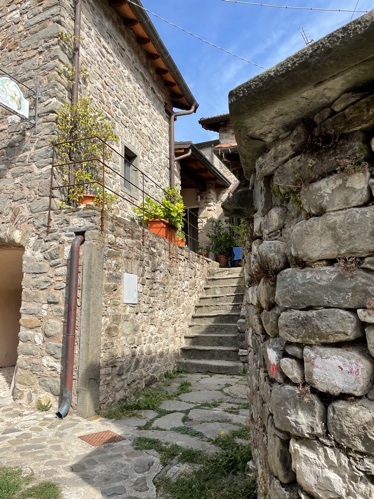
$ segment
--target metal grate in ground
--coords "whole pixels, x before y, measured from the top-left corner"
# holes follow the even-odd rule
[[[95,433],[77,437],[93,446],[98,447],[105,444],[112,443],[116,443],[125,440],[125,438],[111,431],[103,431]]]

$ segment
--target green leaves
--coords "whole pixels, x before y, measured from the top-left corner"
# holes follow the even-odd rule
[[[135,213],[138,215],[139,220],[147,222],[151,219],[158,218],[166,219],[168,222],[179,230],[182,228],[185,209],[183,199],[177,187],[163,189],[164,197],[160,203],[148,196],[146,197],[144,202],[138,207],[134,208]]]

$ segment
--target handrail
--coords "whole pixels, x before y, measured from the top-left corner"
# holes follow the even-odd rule
[[[161,205],[160,201],[164,195],[164,188],[149,175],[132,163],[132,168],[137,177],[138,181],[126,177],[117,169],[113,167],[113,158],[110,165],[105,159],[108,151],[118,159],[117,165],[121,162],[125,163],[126,157],[100,138],[95,135],[93,136],[54,143],[53,148],[48,217],[48,232],[51,228],[51,222],[52,200],[58,198],[62,201],[68,200],[68,191],[73,187],[89,185],[93,183],[100,188],[102,195],[106,192],[136,208],[142,208],[144,225],[144,214],[151,214],[144,206],[145,197],[148,197]],[[101,143],[102,149],[101,157],[95,156],[82,159],[80,158],[58,161],[58,148],[64,145],[68,146],[78,143],[83,143],[90,140],[96,140]],[[199,217],[195,224],[191,219],[191,211],[187,208],[183,220],[187,231],[186,236],[190,248],[197,253],[199,245],[198,236],[194,238],[193,231],[198,235]],[[74,172],[83,166],[90,170],[90,164],[95,163],[95,168],[101,170],[101,179],[97,178],[92,182],[74,182]],[[62,183],[58,173],[62,170],[70,171],[69,179],[73,181],[68,183]],[[105,202],[101,207],[101,230],[104,230],[104,220]],[[131,187],[126,189],[125,184]],[[107,182],[109,177],[111,183]],[[196,219],[195,214],[192,220]]]

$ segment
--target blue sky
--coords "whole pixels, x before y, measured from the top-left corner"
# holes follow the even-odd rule
[[[195,34],[267,69],[275,65],[306,46],[299,30],[303,27],[309,39],[319,39],[350,21],[352,14],[345,12],[327,12],[304,10],[278,9],[225,2],[221,0],[141,0],[145,8]],[[200,41],[147,12],[199,104],[197,112],[191,116],[181,117],[176,122],[176,140],[188,140],[199,142],[218,138],[217,133],[205,131],[197,121],[203,117],[210,117],[228,112],[228,94],[230,90],[252,78],[264,70],[227,54]],[[268,0],[258,2],[282,6],[295,6],[336,9],[352,9],[356,7],[357,0]],[[374,8],[374,0],[359,0],[357,10],[370,10]],[[355,13],[353,19],[359,18],[363,13]]]

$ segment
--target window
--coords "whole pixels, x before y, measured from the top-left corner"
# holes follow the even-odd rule
[[[137,179],[137,158],[138,158],[137,154],[132,151],[128,146],[124,146],[124,154],[123,177],[123,187],[128,191],[132,191],[132,195],[136,195]]]

